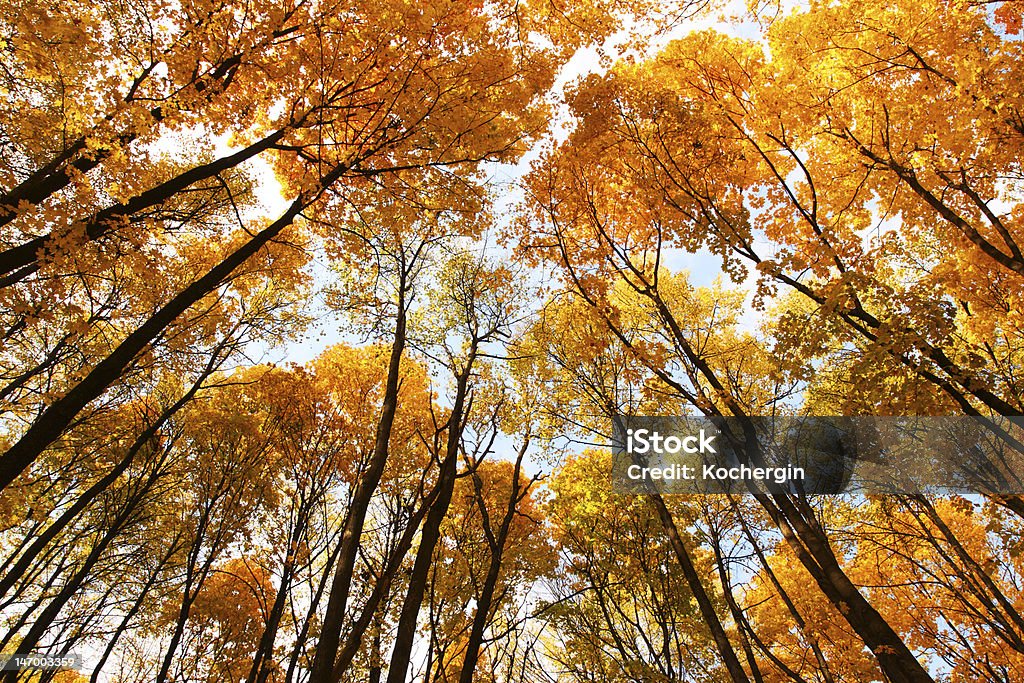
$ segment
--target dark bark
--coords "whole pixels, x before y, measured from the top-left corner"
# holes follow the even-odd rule
[[[101,672],[106,662],[109,658],[121,637],[126,633],[132,621],[141,610],[150,591],[156,584],[162,571],[169,564],[172,557],[178,550],[178,543],[181,537],[179,533],[168,545],[167,550],[160,559],[128,611],[115,630],[107,639],[104,650],[100,658],[96,663],[90,678],[90,683],[97,683]]]
[[[10,223],[17,215],[17,206],[24,201],[34,206],[70,184],[72,169],[76,173],[88,173],[111,154],[98,149],[90,157],[78,156],[86,147],[86,138],[82,136],[76,140],[47,164],[40,168],[19,184],[4,194],[0,200],[0,227]],[[135,136],[121,136],[120,142],[127,145]]]
[[[880,666],[892,683],[935,683],[931,677],[895,631],[852,582],[840,566],[824,533],[816,522],[806,516],[786,494],[776,494],[770,497],[759,495],[759,500],[779,527],[785,539],[832,605],[837,609],[874,654]]]
[[[792,495],[770,484],[771,495],[758,494],[757,498],[779,526],[785,538],[826,596],[871,650],[892,683],[935,683],[931,677],[896,632],[860,592],[845,573],[836,558],[826,535],[817,522],[811,509],[801,497]],[[742,406],[735,401],[716,373],[688,342],[671,310],[655,287],[640,291],[655,305],[683,356],[690,362],[697,372],[726,403],[721,409],[711,404],[717,414],[731,414],[739,420],[743,432],[735,443],[737,453],[743,453],[750,464],[763,463],[756,428]]]
[[[280,584],[277,589],[274,601],[268,615],[266,624],[255,654],[251,668],[246,679],[247,683],[266,683],[272,671],[272,663],[273,651],[280,623],[283,616],[287,597],[295,571],[296,551],[303,537],[311,511],[311,501],[305,500],[300,502],[299,517],[288,540],[288,546],[283,564]]]
[[[436,485],[424,499],[422,505],[412,514],[404,531],[390,556],[388,564],[376,579],[373,591],[362,608],[360,616],[355,619],[346,637],[346,641],[337,658],[334,673],[334,680],[338,681],[347,670],[362,644],[362,637],[375,618],[380,618],[376,612],[386,596],[408,553],[422,521],[440,491]],[[379,630],[374,633],[376,646],[379,650],[380,635]],[[375,668],[380,676],[380,661]]]
[[[214,513],[221,499],[228,494],[229,484],[226,473],[221,473],[218,485],[213,487],[212,495],[203,505],[185,567],[185,579],[177,614],[171,633],[171,637],[156,677],[157,683],[166,683],[178,647],[184,635],[185,629],[191,610],[212,570],[218,554],[218,550],[222,548],[226,530],[223,524],[219,525],[210,540],[210,551],[201,563],[200,559],[209,529],[213,522]],[[230,505],[238,501],[227,501]]]
[[[522,487],[519,481],[523,459],[529,444],[529,439],[524,439],[513,468],[511,492],[497,534],[491,534],[489,527],[489,516],[483,494],[482,480],[475,470],[472,474],[477,505],[480,510],[484,529],[490,552],[490,558],[487,575],[477,597],[476,608],[459,677],[459,683],[471,683],[477,666],[486,628],[490,618],[503,557],[513,521],[517,513],[519,504],[528,493],[530,486]]]
[[[456,479],[458,455],[462,434],[469,379],[476,352],[476,339],[465,367],[458,375],[456,393],[449,419],[445,453],[438,475],[439,492],[428,513],[421,532],[420,541],[398,623],[396,637],[388,669],[387,683],[405,683],[414,642],[416,626],[437,544],[441,534],[441,526],[450,506]]]
[[[819,670],[825,683],[835,683],[828,664],[823,653],[817,643],[817,639],[809,632],[806,621],[802,616],[796,606],[772,569],[759,544],[755,538],[734,500],[730,496],[730,504],[736,515],[744,534],[751,546],[763,570],[768,577],[780,598],[786,606],[804,639],[808,644],[812,651],[818,664]]]
[[[243,149],[217,160],[195,167],[125,201],[96,212],[83,220],[87,242],[99,239],[111,231],[121,219],[165,202],[175,195],[198,182],[211,178],[236,166],[270,148],[283,137],[286,129],[280,129]],[[0,287],[10,286],[26,277],[39,268],[39,258],[61,235],[53,233],[32,239],[0,253],[0,276]]]
[[[717,528],[712,527],[711,534],[711,543],[716,562],[716,566],[723,591],[723,595],[737,629],[737,634],[752,677],[756,683],[763,683],[763,677],[747,635],[748,630],[743,627],[749,627],[749,623],[746,619],[742,610],[736,600],[732,590],[732,585],[721,546],[721,538]]]
[[[0,228],[16,218],[18,205],[25,202],[31,205],[38,205],[70,184],[75,175],[88,173],[109,158],[118,147],[123,148],[137,139],[137,132],[129,130],[117,136],[115,147],[102,147],[86,152],[88,146],[86,134],[77,138],[49,162],[35,171],[23,181],[0,196]],[[192,81],[186,85],[198,92],[205,92],[207,100],[227,89],[242,61],[243,54],[235,53],[208,68],[208,77],[200,77],[197,69]],[[152,73],[155,61],[138,77],[124,99],[124,103],[132,103],[135,89]],[[158,122],[164,119],[164,111],[160,105],[149,109],[149,115]],[[274,38],[285,36],[296,29],[281,27],[270,34]],[[288,12],[281,20],[287,22],[293,12]],[[112,121],[112,116],[106,116],[106,122]]]
[[[64,576],[71,563],[71,557],[65,554],[57,559],[57,564],[53,571],[40,587],[39,594],[31,603],[13,622],[7,624],[8,630],[0,641],[0,651],[6,650],[9,644],[16,639],[18,631],[28,622],[31,615],[45,602],[50,591],[57,582],[58,578]]]
[[[351,583],[366,515],[373,495],[383,474],[388,456],[390,439],[397,410],[401,363],[406,342],[406,273],[402,272],[395,328],[381,412],[376,430],[374,448],[366,468],[362,473],[353,496],[340,544],[340,551],[328,598],[328,603],[310,675],[310,683],[333,683],[333,675]]]
[[[340,164],[324,176],[316,192],[298,197],[283,215],[228,256],[204,275],[180,292],[119,344],[117,348],[94,367],[85,378],[45,409],[20,439],[0,457],[0,491],[10,485],[55,440],[59,437],[79,412],[89,403],[101,395],[127,369],[137,356],[179,316],[226,280],[233,272],[293,222],[296,216],[318,196],[320,191],[338,179],[347,168]]]
[[[78,591],[95,569],[96,565],[109,546],[130,524],[133,516],[142,501],[163,474],[160,464],[157,464],[146,478],[125,502],[116,516],[75,572],[67,580],[56,595],[42,611],[19,644],[22,652],[33,652],[40,641],[71,597]],[[0,679],[1,683],[16,683],[19,671],[6,671]]]
[[[300,658],[308,641],[310,631],[314,623],[314,619],[331,578],[331,570],[335,565],[341,551],[341,544],[339,543],[330,555],[319,580],[313,597],[311,601],[289,657],[289,662],[285,674],[284,683],[293,683]]]
[[[946,523],[926,496],[918,494],[906,498],[907,507],[918,522],[928,541],[948,565],[953,573],[961,579],[963,586],[957,591],[958,597],[964,599],[967,611],[974,611],[981,607],[988,613],[987,621],[995,634],[1017,652],[1024,652],[1024,619],[990,574],[962,544],[956,534]],[[920,519],[917,507],[941,534],[941,538],[935,536],[925,520]],[[943,548],[943,540],[948,547]]]
[[[656,492],[650,492],[650,496],[653,504],[657,511],[664,530],[667,535],[685,579],[697,603],[702,617],[707,625],[729,675],[734,683],[748,683],[749,679],[734,650],[688,551],[662,496]]]
[[[203,383],[216,368],[221,347],[217,350],[201,374],[186,393],[173,404],[162,412],[156,421],[140,433],[117,465],[88,489],[43,532],[32,543],[0,580],[0,597],[4,596],[24,574],[42,550],[55,539],[57,535],[123,474],[128,470],[141,450],[153,441],[164,424],[193,398],[200,389]]]

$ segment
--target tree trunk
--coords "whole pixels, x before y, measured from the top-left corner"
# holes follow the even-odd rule
[[[892,683],[934,683],[934,679],[930,676],[899,636],[852,582],[839,565],[826,536],[816,523],[809,522],[786,494],[777,493],[771,496],[757,495],[759,499],[781,530],[785,539],[822,591],[874,654],[880,666]]]
[[[390,438],[397,410],[401,363],[406,341],[405,281],[400,288],[394,339],[391,352],[381,412],[376,431],[374,448],[366,470],[362,473],[353,496],[340,544],[340,551],[329,595],[327,607],[310,675],[310,683],[332,683],[334,670],[348,597],[366,515],[373,495],[383,474],[388,456]]]
[[[279,625],[284,613],[287,597],[294,571],[295,552],[304,532],[309,513],[307,503],[304,499],[300,504],[300,515],[290,536],[282,571],[281,580],[262,635],[256,651],[250,671],[246,679],[247,683],[266,683],[271,673],[271,662]]]
[[[483,643],[484,635],[492,607],[505,548],[511,528],[519,503],[529,490],[529,483],[522,493],[519,483],[522,462],[529,444],[527,437],[518,452],[512,475],[511,489],[507,506],[497,535],[493,539],[488,531],[489,519],[483,495],[482,482],[476,470],[472,475],[478,503],[481,513],[482,521],[490,548],[490,560],[486,577],[477,599],[474,617],[459,678],[459,683],[471,683],[474,675]]]
[[[387,565],[375,583],[374,588],[362,609],[360,616],[354,621],[335,664],[333,680],[339,680],[351,663],[362,644],[362,637],[374,619],[377,609],[386,596],[394,579],[401,567],[402,562],[408,553],[420,524],[439,492],[439,486],[435,486],[433,490],[426,496],[422,504],[411,517],[391,556]],[[375,637],[378,648],[380,637],[378,621]],[[380,663],[377,667],[379,676]]]
[[[108,637],[104,650],[100,658],[96,663],[89,683],[97,683],[103,667],[109,658],[121,637],[128,629],[132,620],[142,608],[149,592],[156,583],[162,570],[170,561],[177,549],[179,534],[168,546],[167,552],[161,558],[156,567],[151,573],[142,589],[129,610],[113,633]]]
[[[43,411],[23,436],[0,457],[0,491],[10,485],[55,440],[59,437],[79,412],[117,380],[139,354],[179,316],[218,286],[240,266],[293,222],[296,216],[319,196],[319,192],[339,178],[347,167],[340,164],[322,179],[318,191],[308,195],[300,195],[283,215],[228,256],[204,275],[179,293],[137,329],[129,335],[81,381]]]
[[[94,500],[120,477],[131,465],[142,448],[153,440],[164,424],[193,398],[201,387],[203,382],[216,369],[215,356],[186,393],[173,404],[162,412],[156,421],[142,432],[135,440],[119,463],[109,472],[89,488],[40,535],[21,556],[0,581],[0,597],[4,596],[25,573],[41,551]]]
[[[819,666],[819,670],[825,683],[835,683],[826,659],[818,644],[817,639],[810,634],[806,622],[784,588],[769,564],[761,548],[743,517],[734,500],[730,496],[730,504],[739,521],[744,534],[750,544],[764,571],[793,618],[801,634],[811,649]]]
[[[125,201],[103,209],[84,219],[85,234],[88,241],[96,240],[109,232],[123,218],[163,203],[195,183],[211,178],[244,162],[270,148],[284,136],[285,129],[280,129],[235,153],[185,171],[170,179]],[[10,286],[23,279],[39,268],[38,258],[48,247],[59,239],[59,234],[49,233],[0,252],[0,276],[0,288]]]
[[[438,496],[431,505],[424,524],[405,599],[398,622],[396,638],[389,666],[387,683],[404,683],[408,671],[418,618],[435,549],[440,536],[440,528],[449,508],[455,486],[458,453],[464,424],[463,416],[470,373],[475,357],[475,347],[464,369],[458,376],[456,395],[449,421],[445,455],[438,476]]]
[[[58,593],[43,610],[19,644],[20,651],[28,653],[33,651],[66,604],[79,589],[93,570],[99,559],[109,546],[120,534],[129,521],[139,503],[160,476],[160,469],[154,469],[142,486],[125,502],[124,506],[107,530],[82,562],[78,569],[66,582]],[[4,683],[16,683],[20,673],[16,670],[5,672],[0,680]]]
[[[670,513],[660,493],[651,491],[650,496],[674,551],[686,581],[697,603],[702,616],[710,631],[731,679],[736,683],[749,683],[749,679],[738,658],[702,582]]]

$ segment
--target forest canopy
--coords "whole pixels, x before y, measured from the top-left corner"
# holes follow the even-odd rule
[[[694,416],[735,424],[736,452],[757,458],[755,428],[764,417],[954,416],[972,419],[1001,458],[1024,448],[1003,418],[1024,415],[1024,2],[980,0],[742,2],[621,0],[0,0],[0,624],[1,682],[234,683],[451,682],[936,683],[1024,681],[1024,488],[815,494],[780,485],[716,495],[616,494],[611,483],[613,424],[637,416]],[[950,458],[924,440],[911,457]]]

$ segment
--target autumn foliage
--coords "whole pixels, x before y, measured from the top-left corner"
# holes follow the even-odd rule
[[[727,415],[747,430],[759,416],[963,415],[983,419],[1024,414],[1024,47],[1020,1],[801,2],[414,0],[0,0],[0,651],[56,658],[81,655],[79,670],[4,669],[2,681],[138,683],[549,682],[913,683],[1024,680],[1024,497],[1005,491],[808,496],[780,488],[744,495],[615,495],[609,480],[611,424],[622,415]]]

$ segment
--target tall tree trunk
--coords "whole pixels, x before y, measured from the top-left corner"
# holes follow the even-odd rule
[[[127,200],[101,210],[83,219],[86,240],[90,241],[98,239],[112,230],[124,218],[165,202],[195,183],[211,178],[240,164],[270,148],[284,136],[286,129],[282,128],[231,155],[194,167]],[[0,288],[12,285],[28,276],[39,267],[38,258],[48,247],[60,240],[61,234],[49,233],[0,252],[0,277]]]
[[[105,645],[102,655],[96,663],[90,678],[90,683],[97,683],[102,670],[123,634],[127,631],[132,620],[142,608],[149,592],[156,583],[161,572],[169,564],[171,559],[178,549],[178,542],[181,537],[180,533],[168,545],[167,549],[148,578],[129,610],[113,633],[108,636]]]
[[[398,404],[401,362],[406,342],[406,280],[403,272],[400,287],[395,328],[381,412],[376,430],[374,448],[366,469],[362,472],[354,493],[340,543],[340,551],[329,594],[328,603],[310,675],[310,683],[333,683],[333,675],[352,578],[367,511],[384,471],[388,456],[390,439]]]
[[[299,517],[288,540],[288,546],[283,564],[281,579],[259,643],[248,675],[246,679],[247,683],[266,683],[270,675],[274,647],[280,623],[283,616],[288,594],[295,569],[295,554],[304,533],[310,512],[308,500],[301,500],[300,505]]]
[[[722,586],[723,595],[737,628],[737,634],[749,668],[755,683],[763,683],[764,680],[744,628],[747,622],[742,611],[733,594],[731,580],[725,564],[725,559],[721,546],[721,537],[716,526],[711,526],[711,543],[715,558],[720,582]]]
[[[212,500],[203,512],[192,547],[189,554],[181,601],[171,634],[171,638],[166,650],[156,677],[156,683],[165,683],[168,679],[169,673],[193,606],[201,591],[213,567],[216,557],[216,552],[210,552],[201,565],[197,566],[212,512],[213,505]],[[213,547],[220,544],[215,541]]]
[[[111,524],[99,540],[92,548],[75,573],[69,577],[58,593],[43,610],[18,645],[22,652],[33,652],[40,641],[66,604],[81,587],[92,572],[100,558],[109,546],[121,533],[129,522],[138,505],[161,475],[160,467],[155,467],[136,492],[128,499]],[[16,683],[20,672],[13,670],[4,672],[1,683]]]
[[[457,470],[457,461],[464,423],[463,415],[470,374],[476,352],[475,345],[464,369],[458,376],[456,394],[449,420],[445,454],[438,476],[439,494],[431,506],[423,526],[420,541],[398,623],[396,636],[388,671],[387,683],[405,683],[414,642],[416,626],[436,545],[440,537],[441,525],[448,511],[454,490]]]
[[[164,424],[194,398],[204,382],[216,368],[219,349],[187,392],[169,407],[165,409],[153,423],[139,434],[120,461],[114,468],[91,486],[41,534],[32,543],[0,580],[0,597],[4,596],[25,573],[41,551],[55,539],[58,534],[123,474],[127,471],[140,451],[155,438]]]
[[[69,554],[59,557],[53,572],[43,581],[38,594],[16,619],[5,624],[8,629],[0,641],[0,651],[5,651],[12,642],[17,642],[17,632],[28,622],[31,615],[35,614],[36,610],[44,603],[51,590],[57,583],[59,578],[63,577],[67,571],[73,571],[73,566]]]
[[[489,530],[489,517],[483,495],[483,488],[481,479],[475,470],[472,474],[477,501],[490,551],[488,571],[477,598],[474,616],[459,677],[459,683],[471,683],[477,665],[493,603],[505,549],[518,506],[530,488],[528,484],[523,491],[519,484],[522,462],[529,445],[529,438],[525,438],[518,452],[513,470],[508,504],[505,509],[498,532],[493,537]]]
[[[735,502],[730,495],[730,504],[739,521],[744,534],[751,546],[762,568],[791,615],[805,641],[811,649],[818,663],[819,671],[825,683],[836,683],[827,661],[817,642],[817,638],[810,633],[805,620],[772,569],[760,546]]]
[[[309,639],[309,633],[319,608],[320,603],[330,581],[332,568],[334,567],[341,550],[340,542],[330,554],[320,578],[316,585],[316,589],[308,607],[305,618],[295,640],[289,659],[288,667],[285,673],[284,683],[293,683],[299,660]]]
[[[702,617],[708,626],[714,641],[731,679],[736,683],[748,683],[749,679],[736,654],[687,549],[685,544],[676,527],[674,520],[659,492],[650,492],[652,503],[657,511],[663,527],[668,537],[686,581],[697,603]]]
[[[436,485],[425,498],[422,505],[412,514],[408,523],[389,558],[388,563],[376,581],[373,590],[363,607],[360,616],[354,620],[336,662],[333,677],[335,681],[339,680],[350,665],[361,647],[363,635],[372,622],[376,619],[378,629],[375,633],[378,648],[380,638],[378,608],[390,590],[391,585],[411,547],[416,534],[423,519],[439,492],[441,487]]]
[[[873,653],[892,683],[935,683],[931,677],[891,626],[860,592],[842,569],[823,530],[817,522],[811,509],[802,498],[792,496],[777,485],[770,485],[770,495],[755,494],[821,589]],[[742,437],[726,435],[737,450],[751,464],[764,463],[755,424],[741,406],[735,401],[712,367],[691,346],[670,308],[656,290],[643,291],[656,307],[681,352],[725,403],[725,407],[712,406],[719,415],[730,414],[740,421]]]
[[[814,520],[809,521],[787,494],[777,493],[771,496],[758,495],[759,500],[782,531],[783,536],[830,602],[842,615],[875,656],[880,666],[892,683],[935,683],[931,677],[895,631],[852,582],[839,564],[823,531]]]

